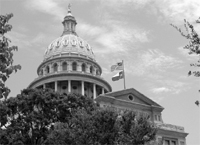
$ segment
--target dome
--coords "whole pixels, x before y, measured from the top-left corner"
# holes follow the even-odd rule
[[[65,54],[70,55],[77,54],[79,56],[87,58],[93,60],[95,60],[95,57],[93,52],[89,44],[81,38],[73,34],[67,34],[58,38],[51,42],[49,46],[48,47],[45,52],[44,57],[45,60],[49,58],[51,58],[56,56],[65,55]]]
[[[60,56],[75,56],[82,57],[95,61],[94,53],[93,52],[89,44],[78,36],[75,29],[77,23],[75,18],[71,13],[70,7],[69,5],[67,17],[66,15],[62,23],[64,27],[64,30],[61,36],[50,43],[50,44],[47,48],[44,55],[44,61],[53,58]]]
[[[68,14],[64,18],[62,23],[64,27],[63,33],[57,38],[50,43],[45,51],[44,55],[44,59],[42,63],[38,67],[37,72],[38,76],[29,86],[29,88],[35,88],[40,89],[49,88],[62,94],[67,93],[74,93],[83,95],[94,99],[101,94],[107,93],[112,91],[112,88],[108,82],[101,77],[102,72],[102,68],[96,61],[92,50],[90,45],[85,41],[77,35],[75,27],[77,23],[75,17],[71,14],[70,5],[68,7]]]

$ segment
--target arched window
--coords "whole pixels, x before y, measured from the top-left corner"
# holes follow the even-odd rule
[[[47,75],[50,71],[49,66],[47,66],[46,69],[46,70]]]
[[[93,68],[94,67],[90,66],[90,71],[91,75],[93,72]]]
[[[40,72],[40,76],[43,76],[43,69],[41,69]]]
[[[73,71],[77,71],[77,64],[78,63],[74,62],[72,64],[72,69]]]
[[[82,65],[82,71],[85,72],[86,70],[86,66],[84,62]]]
[[[97,68],[96,73],[96,75],[100,75],[100,72]]]
[[[62,67],[63,72],[64,71],[67,70],[67,63],[65,62],[63,62]]]
[[[58,66],[56,62],[53,66],[54,73],[55,72],[59,71],[58,70]]]

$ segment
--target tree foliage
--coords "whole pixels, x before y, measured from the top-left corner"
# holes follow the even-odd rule
[[[9,31],[11,31],[12,27],[8,22],[13,15],[14,14],[8,14],[6,15],[0,15],[0,99],[4,97],[6,99],[9,93],[10,93],[10,89],[7,87],[5,85],[6,80],[9,78],[10,74],[12,74],[13,71],[17,72],[18,69],[21,69],[21,66],[19,65],[13,65],[13,51],[14,51],[18,50],[17,46],[13,46],[9,47],[9,43],[12,41],[10,40],[3,35]]]
[[[195,30],[192,24],[191,24],[186,20],[184,20],[184,25],[186,32],[186,34],[184,34],[184,33],[181,29],[176,26],[172,24],[171,25],[180,32],[182,36],[189,40],[189,44],[188,44],[182,48],[189,50],[188,54],[195,54],[199,56],[199,60],[195,63],[190,64],[190,66],[199,67],[200,67],[200,38],[196,31]],[[192,74],[197,77],[200,77],[200,71],[190,71],[189,70],[188,75],[192,75]],[[196,23],[200,23],[200,19],[199,18],[196,22]]]
[[[116,112],[112,110],[106,109],[101,109],[96,111],[91,115],[87,115],[84,111],[80,111],[75,115],[71,121],[73,125],[70,125],[66,123],[60,124],[56,127],[56,129],[51,131],[45,143],[46,145],[49,144],[55,145],[58,144],[63,145],[68,144],[77,145],[81,144],[88,145],[144,145],[145,143],[149,143],[154,140],[157,130],[148,120],[148,118],[144,116],[137,117],[135,112],[128,111],[121,115]]]
[[[40,90],[26,89],[21,92],[17,97],[8,99],[0,103],[0,124],[1,128],[0,132],[0,144],[12,144],[18,142],[25,145],[28,144],[41,144],[47,137],[48,131],[54,128],[54,123],[59,122],[68,122],[75,112],[80,109],[84,110],[89,113],[95,109],[96,105],[92,101],[92,100],[86,97],[78,95],[61,95],[47,89],[45,90]]]
[[[182,36],[189,40],[189,44],[188,44],[182,48],[189,50],[189,54],[195,54],[199,57],[199,61],[198,59],[197,63],[191,63],[190,66],[196,67],[200,67],[200,38],[196,31],[195,30],[193,25],[186,20],[184,20],[184,26],[187,33],[185,35],[182,30],[176,26],[172,24],[171,25],[180,32]],[[188,73],[189,77],[190,75],[194,75],[196,77],[200,77],[200,71],[198,70],[196,71],[189,71]],[[199,100],[197,100],[196,99],[195,103],[198,107],[199,105]],[[198,20],[196,20],[196,23],[200,23],[200,16]],[[199,91],[200,93],[200,90]]]
[[[0,103],[0,144],[18,144],[25,145],[29,144],[36,145],[50,145],[48,144],[57,145],[63,145],[67,144],[72,145],[78,145],[82,144],[89,145],[107,145],[111,144],[116,145],[141,145],[154,139],[157,129],[149,121],[147,117],[143,116],[140,117],[136,116],[134,112],[125,112],[120,116],[115,110],[100,108],[91,98],[84,96],[72,94],[65,95],[57,93],[48,89],[41,90],[25,89],[16,97],[7,99]]]

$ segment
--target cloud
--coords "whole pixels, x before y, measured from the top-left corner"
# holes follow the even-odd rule
[[[95,26],[91,24],[81,21],[80,21],[77,28],[77,33],[80,33],[81,36],[85,36],[84,35],[91,37],[97,36],[102,34],[106,31],[105,28],[97,26]]]
[[[44,48],[43,50],[44,42],[48,40],[46,40],[47,36],[43,33],[39,33],[35,36],[31,37],[33,36],[28,36],[27,34],[21,33],[14,31],[12,31],[8,34],[6,34],[6,38],[7,37],[12,41],[11,45],[15,45],[18,46],[19,50],[24,50],[28,51],[32,54],[36,55],[37,56],[41,56],[41,49],[43,54]]]
[[[94,24],[83,22],[85,21],[80,22],[80,23],[77,28],[77,33],[81,35],[80,36],[84,38],[84,40],[90,41],[94,44],[91,45],[95,48],[94,49],[95,54],[102,55],[100,54],[118,53],[125,53],[129,50],[133,48],[131,47],[135,44],[141,43],[145,43],[150,41],[149,37],[148,39],[149,32],[141,29],[137,27],[129,26],[123,22],[118,21],[120,20],[115,20],[111,19],[107,20],[104,19],[104,21],[101,21],[101,23],[97,25],[92,25]]]
[[[60,0],[56,1],[52,0],[30,0],[25,2],[25,7],[29,10],[37,11],[49,14],[55,16],[56,19],[62,20],[64,15],[67,13],[67,9],[63,9],[59,3],[61,4],[61,1]]]
[[[104,5],[108,7],[113,11],[119,13],[126,13],[126,10],[123,9],[125,8],[129,10],[138,9],[144,9],[144,11],[157,15],[157,17],[161,18],[162,22],[164,20],[170,21],[176,24],[181,24],[183,23],[183,19],[186,19],[192,22],[193,22],[199,17],[200,11],[199,6],[200,8],[200,1],[198,0],[108,0],[107,2],[102,5]]]
[[[188,84],[184,82],[180,81],[176,79],[173,80],[170,78],[171,79],[165,78],[162,79],[154,80],[154,82],[152,82],[149,84],[150,88],[150,91],[156,94],[167,93],[178,94],[183,91],[185,91],[189,88],[185,86],[189,85]],[[162,86],[164,87],[159,87]]]
[[[200,5],[200,1],[198,0],[175,0],[161,1],[157,0],[156,3],[158,7],[160,12],[166,17],[174,22],[181,24],[183,23],[183,19],[186,19],[190,21],[193,21],[199,17],[200,9],[199,10]]]
[[[141,76],[142,75],[146,75],[157,74],[165,72],[167,69],[174,68],[180,65],[183,62],[178,59],[171,56],[169,56],[160,51],[156,49],[150,49],[146,51],[141,51],[136,54],[136,56],[129,56],[128,62],[126,66],[128,66],[128,68],[129,69],[125,70],[133,75],[137,75]]]
[[[144,43],[150,41],[148,37],[148,32],[145,31],[138,28],[134,28],[126,26],[121,23],[106,23],[104,26],[106,25],[106,30],[104,30],[104,33],[98,36],[95,40],[95,41],[99,46],[100,44],[101,49],[99,49],[98,48],[97,53],[106,53],[117,52],[121,53],[126,52],[130,49],[133,49],[131,48],[130,47],[137,43]]]
[[[152,92],[157,94],[158,93],[169,92],[171,90],[165,87],[160,87],[158,88],[154,88],[151,90]]]

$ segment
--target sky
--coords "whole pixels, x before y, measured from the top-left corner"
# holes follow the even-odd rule
[[[92,47],[96,60],[102,68],[103,72],[102,77],[109,82],[112,87],[113,91],[122,90],[124,85],[122,80],[112,82],[112,77],[117,72],[110,72],[111,65],[124,60],[125,70],[126,88],[134,88],[140,92],[158,103],[165,108],[161,115],[165,123],[183,126],[188,134],[187,139],[187,145],[200,145],[200,111],[198,106],[194,102],[200,99],[200,95],[198,91],[200,88],[200,83],[199,78],[187,75],[189,70],[198,70],[198,68],[191,67],[189,63],[196,63],[200,56],[188,55],[187,50],[182,49],[189,41],[181,36],[179,32],[169,24],[173,24],[184,30],[184,18],[193,24],[198,33],[200,30],[200,25],[195,24],[195,20],[200,17],[200,0],[0,0],[0,14],[14,13],[14,17],[9,22],[13,27],[12,31],[5,35],[13,42],[9,45],[17,45],[19,50],[14,53],[14,64],[21,64],[22,70],[12,74],[6,84],[11,90],[10,96],[16,96],[20,91],[28,86],[37,76],[36,72],[37,68],[43,60],[44,53],[48,45],[55,39],[62,35],[63,29],[62,21],[67,14],[68,4],[71,3],[71,10],[77,21],[76,32],[81,38],[89,43]]]

